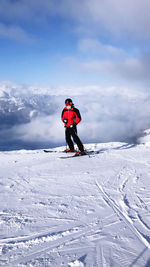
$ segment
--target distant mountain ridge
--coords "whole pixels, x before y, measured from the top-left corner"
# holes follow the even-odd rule
[[[0,88],[0,128],[8,128],[14,125],[18,124],[27,123],[31,121],[31,119],[41,115],[51,115],[56,109],[56,102],[54,105],[53,97],[49,94],[38,93],[31,90],[31,92],[29,89],[25,91],[21,88],[15,89],[17,88],[11,88],[5,87],[7,88]]]

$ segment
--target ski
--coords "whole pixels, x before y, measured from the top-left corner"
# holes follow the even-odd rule
[[[44,149],[43,151],[46,153],[50,153],[54,152],[55,153],[57,151],[49,150]]]
[[[60,151],[54,150],[44,149],[43,151],[46,153],[63,153],[65,151]]]
[[[99,154],[104,152],[102,151],[96,151],[92,150],[84,151],[87,153],[83,155],[77,155],[73,153],[75,152],[69,152],[69,153],[65,151],[50,150],[44,149],[43,151],[46,153],[63,153],[67,154],[64,156],[60,156],[59,159],[67,159],[77,157],[88,156],[90,157],[96,155],[94,154]]]
[[[42,150],[46,153],[66,153],[66,154],[70,153],[68,154],[72,153],[71,154],[75,152],[66,152],[65,150],[59,151],[55,150],[51,150],[47,149],[49,150],[46,149]]]
[[[81,155],[83,154],[79,155],[75,155],[77,154],[66,156],[60,156],[59,159],[63,159],[74,158],[86,156],[89,156],[90,158],[91,155],[98,154],[94,152],[96,151],[86,151],[86,154]]]

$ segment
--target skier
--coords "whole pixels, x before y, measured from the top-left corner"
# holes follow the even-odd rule
[[[76,155],[85,155],[84,147],[82,143],[77,134],[77,124],[81,121],[81,117],[80,113],[78,109],[74,107],[74,105],[72,101],[72,99],[68,98],[65,101],[65,105],[67,106],[63,109],[62,113],[61,118],[64,124],[65,130],[65,135],[66,141],[69,147],[69,149],[66,149],[65,152],[75,152],[74,147],[74,143],[72,142],[74,141],[77,145],[79,150],[79,152],[76,152]],[[73,138],[73,141],[72,141],[71,137]]]

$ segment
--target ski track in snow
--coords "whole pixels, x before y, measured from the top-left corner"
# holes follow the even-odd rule
[[[118,267],[143,266],[147,267],[150,260],[150,197],[149,193],[150,189],[149,181],[150,175],[150,163],[149,156],[150,148],[143,146],[135,146],[127,144],[115,143],[110,143],[106,144],[95,144],[87,145],[87,149],[97,151],[98,153],[89,157],[72,158],[64,160],[60,160],[61,153],[45,153],[41,150],[35,151],[24,151],[0,152],[0,162],[1,166],[0,185],[1,200],[0,205],[0,266],[48,266],[57,267],[62,266],[85,267]],[[58,151],[63,148],[57,148]]]

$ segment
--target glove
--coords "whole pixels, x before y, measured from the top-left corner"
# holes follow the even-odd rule
[[[63,121],[66,125],[68,121],[69,120],[65,119]]]
[[[70,125],[70,128],[72,128],[77,124],[74,123]]]

